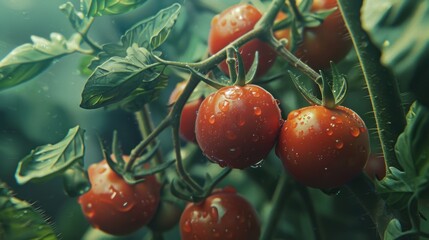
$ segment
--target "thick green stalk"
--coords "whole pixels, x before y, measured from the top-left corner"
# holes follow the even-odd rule
[[[272,205],[267,223],[264,224],[264,228],[262,232],[261,240],[268,240],[272,239],[277,223],[283,211],[282,210],[284,206],[284,202],[288,194],[286,194],[290,186],[288,178],[286,174],[282,174],[279,179],[274,193],[272,199]]]
[[[354,45],[367,86],[374,113],[380,140],[384,156],[386,160],[387,166],[391,166],[402,169],[397,160],[394,149],[396,141],[399,135],[403,130],[406,124],[405,115],[402,106],[398,87],[396,81],[389,70],[382,66],[380,62],[381,53],[371,42],[368,35],[362,28],[360,20],[360,11],[362,4],[362,0],[351,1],[349,0],[338,0],[339,7],[342,13]]]

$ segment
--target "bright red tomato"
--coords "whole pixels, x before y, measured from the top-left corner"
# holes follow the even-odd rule
[[[195,123],[197,115],[197,112],[204,98],[199,99],[191,102],[186,103],[182,110],[180,123],[179,130],[180,135],[183,139],[187,141],[196,143],[195,128]],[[173,91],[170,96],[169,100],[169,104],[172,104],[177,101],[177,100],[182,93],[188,81],[183,81],[178,83]]]
[[[327,189],[341,186],[361,172],[368,158],[369,152],[369,139],[367,129],[363,121],[355,112],[345,107],[339,106],[335,109],[329,109],[322,106],[310,106],[291,112],[281,130],[277,147],[276,152],[282,161],[286,170],[299,182],[307,186],[317,188]]]
[[[214,54],[223,49],[232,42],[246,33],[252,30],[261,17],[263,15],[254,6],[247,4],[238,4],[227,9],[212,19],[208,40],[208,45],[210,54]],[[255,52],[258,51],[259,55],[259,60],[257,76],[260,76],[267,72],[274,63],[276,56],[275,51],[267,44],[257,39],[255,39],[240,47],[239,52],[241,53],[246,71],[248,70],[253,62]],[[225,61],[220,64],[220,67],[225,74],[229,75],[228,67]]]
[[[211,160],[223,167],[237,168],[242,169],[258,163],[268,154],[274,145],[282,122],[280,110],[277,102],[269,92],[262,88],[256,85],[249,84],[243,87],[237,86],[230,86],[222,88],[207,97],[202,103],[199,109],[196,122],[196,135],[197,141],[204,154]]]
[[[386,169],[385,160],[382,154],[371,154],[364,168],[364,172],[372,179],[378,178],[376,179],[381,180],[386,176]]]
[[[110,168],[105,160],[91,165],[88,170],[89,177],[92,187],[88,192],[79,197],[78,201],[85,216],[93,227],[113,235],[127,235],[137,230],[149,222],[156,212],[160,199],[160,186],[154,176],[150,176],[146,177],[144,182],[133,185],[128,184]]]
[[[220,239],[247,240],[258,240],[260,233],[260,222],[256,212],[249,202],[235,192],[234,188],[226,188],[222,190],[215,190],[211,195],[201,202],[197,203],[189,203],[183,212],[180,221],[181,240],[216,240]]]
[[[323,23],[317,27],[304,29],[303,40],[298,46],[295,55],[311,67],[317,69],[325,69],[330,67],[330,61],[337,62],[345,57],[345,56],[349,51],[352,45],[351,40],[340,11],[337,9],[323,21]],[[337,0],[313,0],[312,11],[316,11],[334,8],[337,7]],[[290,35],[290,29],[284,29],[275,32],[275,35],[278,39],[285,38],[289,39]],[[277,20],[285,19],[285,14],[279,13]]]

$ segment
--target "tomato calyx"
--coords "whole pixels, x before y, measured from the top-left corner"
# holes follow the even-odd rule
[[[136,184],[145,181],[145,177],[156,174],[157,173],[163,171],[170,166],[175,163],[175,159],[169,160],[155,166],[147,167],[149,162],[155,155],[159,147],[159,142],[155,146],[148,150],[142,155],[133,161],[132,162],[128,160],[124,159],[123,154],[120,148],[117,131],[115,130],[113,134],[112,149],[112,155],[108,154],[106,149],[100,141],[101,148],[103,157],[106,161],[109,166],[116,174],[120,176],[129,184]]]
[[[314,11],[312,9],[313,1],[309,0],[295,1],[297,0],[288,0],[285,7],[278,14],[277,19],[281,19],[275,23],[273,27],[273,31],[276,31],[285,29],[290,28],[290,39],[288,39],[289,47],[290,51],[295,51],[299,43],[303,41],[304,35],[304,30],[307,28],[312,28],[317,27],[322,24],[324,20],[338,9],[338,7],[333,7],[333,8]]]
[[[328,108],[333,109],[340,105],[344,101],[347,91],[348,87],[347,80],[344,75],[340,73],[334,63],[331,60],[331,72],[329,76],[320,70],[320,76],[315,82],[318,86],[322,97],[320,99],[313,93],[311,89],[306,87],[305,83],[303,83],[299,77],[289,70],[289,74],[295,85],[299,91],[308,102],[312,105],[321,105]]]
[[[257,70],[259,61],[259,54],[256,50],[252,64],[247,73],[245,71],[244,63],[241,55],[236,47],[232,46],[227,48],[227,60],[226,60],[228,65],[229,73],[231,80],[230,80],[233,84],[233,85],[242,87],[243,86],[251,83],[254,79],[256,75]]]
[[[202,187],[202,191],[196,191],[191,187],[187,183],[181,179],[173,179],[171,186],[171,193],[180,199],[191,202],[199,202],[203,200],[208,197],[219,182],[223,179],[231,172],[232,168],[224,168],[214,179],[207,173],[204,182],[204,186]]]

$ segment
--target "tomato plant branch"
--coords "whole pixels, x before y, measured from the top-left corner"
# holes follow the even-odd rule
[[[269,40],[268,38],[268,43],[276,50],[277,54],[293,66],[311,79],[317,84],[321,87],[321,75],[319,74],[313,69],[299,59],[287,49],[286,48],[284,44],[280,41],[279,41],[272,36]]]
[[[260,240],[268,240],[273,239],[273,235],[278,221],[282,213],[282,210],[285,204],[283,203],[288,195],[287,192],[290,186],[289,179],[286,174],[282,174],[279,179],[274,193],[271,201],[272,205],[269,215],[268,221],[264,224],[264,228],[263,228]]]
[[[392,166],[398,169],[402,169],[397,160],[394,148],[396,141],[399,135],[404,129],[406,124],[405,115],[401,103],[400,95],[396,81],[389,71],[380,63],[380,52],[371,42],[368,36],[361,26],[360,19],[360,12],[362,1],[355,1],[339,0],[338,4],[343,16],[353,42],[367,86],[374,113],[383,153],[386,160],[387,166]]]
[[[170,123],[171,118],[166,116],[156,128],[131,151],[130,158],[128,162],[126,163],[125,170],[127,172],[131,172],[132,167],[137,159],[143,152],[150,143],[164,130],[169,126],[170,126],[171,122]]]
[[[314,236],[316,240],[320,240],[324,239],[321,230],[320,224],[310,195],[306,186],[298,185],[297,190],[301,197],[307,209],[309,216],[310,221],[314,230]]]
[[[297,22],[303,22],[304,20],[304,18],[297,6],[296,0],[288,0],[289,5],[292,11],[291,11],[296,19],[299,21]]]
[[[135,115],[139,128],[142,138],[143,139],[147,138],[148,135],[153,131],[154,127],[153,122],[150,116],[150,112],[149,105],[145,104],[141,110],[135,113]],[[162,153],[161,153],[160,149],[158,149],[154,158],[155,163],[158,165],[162,163],[163,161]],[[156,146],[158,141],[155,139],[151,144],[153,148],[154,147]],[[162,180],[164,173],[163,171],[162,171],[160,172],[159,173]]]
[[[176,169],[179,175],[188,185],[190,187],[199,193],[203,193],[203,189],[190,177],[184,166],[181,154],[180,140],[179,135],[180,118],[182,110],[188,98],[189,98],[193,91],[200,81],[199,78],[192,74],[189,80],[182,93],[177,100],[173,106],[169,116],[171,119],[173,135],[173,142],[175,151],[176,161]]]

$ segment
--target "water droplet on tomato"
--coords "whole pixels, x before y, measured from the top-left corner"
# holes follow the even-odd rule
[[[260,116],[262,113],[262,111],[260,107],[254,107],[253,110],[254,108],[254,113],[256,116]]]
[[[260,93],[257,91],[252,91],[251,93],[254,97],[258,98],[256,97],[260,97]]]
[[[233,87],[235,88],[231,88],[227,90],[223,93],[226,98],[231,100],[235,100],[239,98],[243,93],[243,91],[238,87]]]
[[[333,121],[335,121],[337,118],[335,116],[331,116],[330,120],[331,119]]]
[[[223,28],[226,24],[227,23],[226,19],[222,19],[221,22],[221,26],[223,26]]]
[[[122,206],[119,209],[119,211],[123,212],[127,212],[131,210],[134,206],[134,203],[132,202],[124,202],[123,204],[122,202]]]
[[[335,139],[335,147],[338,149],[342,149],[344,145],[342,141],[337,139],[336,141]]]
[[[276,99],[275,98],[275,103],[276,105],[280,105],[280,100]]]
[[[293,111],[289,114],[293,117],[297,117],[299,114],[299,112],[297,111]]]
[[[186,220],[183,225],[182,229],[183,231],[188,233],[192,231],[192,227],[190,221],[188,220]]]
[[[350,134],[354,137],[358,137],[360,135],[360,131],[359,129],[355,127],[351,127],[350,130]]]
[[[231,26],[236,26],[237,24],[238,23],[234,20],[231,20],[230,22]]]
[[[252,138],[251,138],[253,142],[258,142],[260,138],[258,135],[254,134],[252,134]]]
[[[262,160],[261,160],[258,162],[250,166],[253,168],[259,168],[263,166],[264,162],[263,158]]]
[[[222,101],[224,102],[219,103],[219,105],[218,105],[220,110],[223,112],[227,112],[229,109],[230,102],[226,100]]]
[[[329,128],[326,129],[326,133],[328,136],[332,136],[333,135],[333,131]]]
[[[292,126],[294,128],[296,128],[298,125],[297,121],[296,123],[295,121]]]
[[[215,122],[215,115],[211,115],[209,119],[209,123],[212,124],[216,123]]]
[[[366,129],[365,127],[361,127],[359,128],[361,133],[363,133],[367,130]]]
[[[330,125],[333,129],[336,125],[334,123],[330,123]]]

